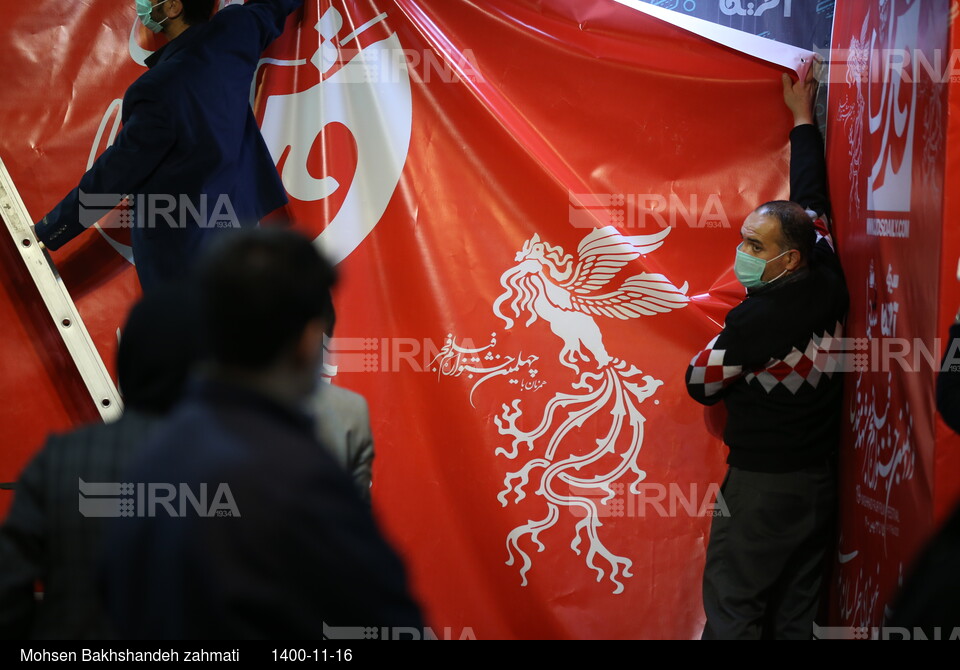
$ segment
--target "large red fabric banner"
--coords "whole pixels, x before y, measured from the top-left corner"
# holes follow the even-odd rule
[[[286,213],[339,263],[345,280],[338,291],[332,381],[363,393],[370,403],[376,446],[374,504],[381,523],[407,560],[415,588],[438,638],[697,637],[703,624],[700,584],[711,516],[725,512],[717,493],[726,452],[716,433],[716,419],[687,397],[682,376],[691,357],[718,332],[726,311],[744,295],[731,272],[742,219],[759,203],[787,196],[789,114],[781,103],[780,71],[611,2],[496,0],[479,3],[414,0],[309,0],[265,55],[250,98],[291,200]],[[7,9],[0,68],[5,73],[0,150],[33,217],[39,217],[57,202],[116,133],[120,99],[154,44],[137,28],[132,8],[97,0],[78,6],[52,2],[20,3]],[[3,357],[18,358],[23,372],[0,380],[5,424],[0,480],[12,481],[45,432],[95,417],[49,333],[9,248],[2,255]],[[105,226],[53,255],[102,354],[112,366],[118,327],[138,292],[126,238]]]

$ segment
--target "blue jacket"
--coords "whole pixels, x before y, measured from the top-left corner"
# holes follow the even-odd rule
[[[0,528],[0,639],[105,639],[114,636],[103,611],[95,577],[102,543],[103,518],[81,515],[78,506],[78,482],[121,482],[127,463],[160,424],[160,416],[128,408],[118,421],[85,426],[63,435],[51,435],[44,446],[22,472],[17,482],[14,500],[4,524]],[[35,601],[34,590],[37,580],[44,584],[43,603]]]
[[[132,484],[126,517],[110,519],[106,526],[103,570],[106,608],[121,637],[131,639],[318,639],[330,633],[350,635],[385,626],[422,629],[420,609],[408,591],[404,566],[380,533],[368,505],[361,500],[350,477],[316,439],[314,424],[303,414],[250,389],[207,378],[196,383],[174,413],[133,460],[130,471],[118,480]],[[166,508],[146,486],[179,487]],[[202,499],[199,510],[189,499]]]
[[[303,0],[254,0],[242,6],[230,6],[217,13],[209,22],[192,26],[147,59],[148,70],[129,87],[124,97],[121,132],[70,193],[35,227],[38,237],[48,248],[57,249],[95,223],[125,195],[131,196],[135,213],[131,239],[140,284],[145,292],[163,281],[184,276],[202,247],[220,230],[256,225],[258,219],[288,202],[280,178],[250,107],[251,86],[262,51],[282,33],[287,17]]]

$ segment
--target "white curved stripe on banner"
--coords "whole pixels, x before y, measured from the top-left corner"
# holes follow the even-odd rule
[[[801,78],[805,76],[815,56],[813,52],[801,49],[788,44],[764,38],[742,31],[734,29],[638,0],[614,0],[618,3],[656,18],[698,35],[719,44],[770,63],[792,70]]]

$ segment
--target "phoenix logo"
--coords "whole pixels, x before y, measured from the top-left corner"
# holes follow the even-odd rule
[[[499,433],[510,441],[494,453],[513,461],[528,460],[504,477],[504,487],[497,497],[503,506],[519,503],[530,492],[543,500],[544,514],[513,529],[507,536],[508,565],[518,564],[523,586],[532,565],[530,543],[545,551],[539,535],[559,522],[564,509],[577,519],[570,547],[579,556],[586,542],[585,564],[596,572],[598,582],[606,576],[614,585],[614,594],[624,591],[622,578],[631,576],[632,561],[609,550],[600,535],[602,507],[612,500],[628,481],[631,494],[639,494],[637,487],[647,476],[638,463],[646,422],[640,408],[664,383],[606,351],[601,328],[602,319],[628,320],[654,316],[685,307],[689,301],[686,282],[678,288],[662,274],[640,273],[615,283],[614,279],[627,264],[661,247],[671,228],[646,236],[626,237],[610,226],[591,231],[579,244],[577,259],[534,235],[515,256],[516,264],[501,276],[502,293],[493,304],[493,313],[504,321],[507,331],[516,327],[520,319],[527,328],[542,318],[561,342],[558,361],[578,376],[568,392],[556,392],[529,429],[519,397],[504,405],[494,420]],[[475,365],[467,369],[477,378],[474,389],[489,378],[505,373],[501,363],[487,369]],[[456,375],[466,366],[440,364],[441,374]],[[600,438],[586,438],[577,430],[591,424]],[[439,358],[459,356],[451,339]],[[529,367],[528,360],[519,357],[511,369]]]

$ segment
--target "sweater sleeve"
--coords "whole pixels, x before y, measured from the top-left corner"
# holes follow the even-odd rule
[[[722,399],[725,389],[743,377],[744,367],[732,360],[725,348],[725,330],[718,335],[693,357],[688,367],[685,378],[688,394],[699,403],[706,405],[713,405]]]
[[[700,404],[711,405],[721,400],[726,390],[749,374],[764,367],[773,357],[773,340],[762,330],[762,319],[758,323],[756,311],[752,306],[742,305],[730,312],[723,330],[692,358],[686,373],[686,384],[689,395]]]
[[[808,124],[795,127],[790,134],[791,149],[790,170],[790,199],[819,215],[827,214],[830,208],[827,195],[826,166],[822,139],[816,126]]]
[[[833,253],[835,249],[830,222],[830,210],[827,187],[825,158],[822,138],[818,128],[810,123],[795,127],[790,134],[791,149],[790,172],[790,199],[804,207],[813,218],[817,236],[817,250]]]

